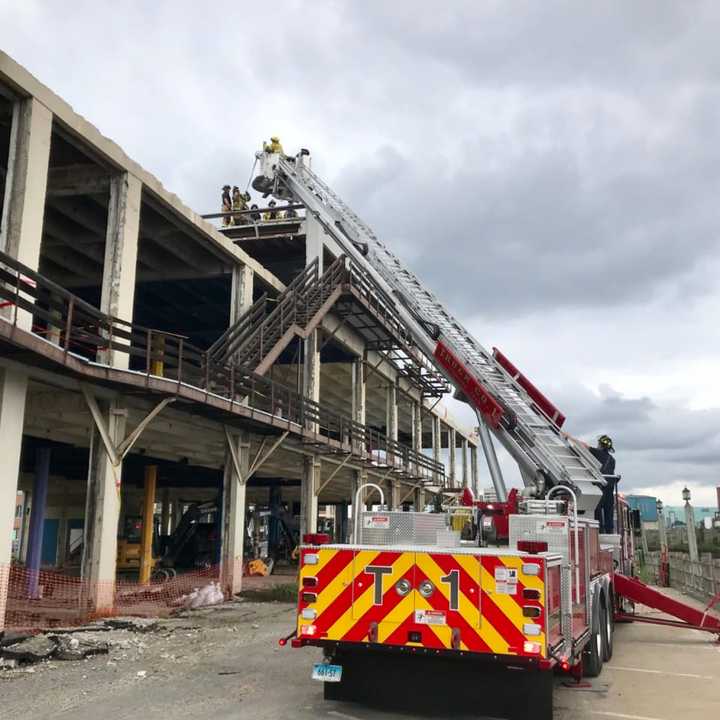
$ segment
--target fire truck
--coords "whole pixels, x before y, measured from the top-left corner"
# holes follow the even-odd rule
[[[362,700],[380,691],[389,668],[404,664],[420,684],[421,670],[435,668],[436,683],[447,668],[455,682],[462,669],[471,668],[463,692],[468,692],[476,673],[500,669],[517,672],[515,685],[524,689],[507,700],[521,703],[517,714],[531,701],[533,718],[552,718],[553,674],[596,677],[612,654],[615,622],[627,620],[656,621],[633,612],[635,602],[656,608],[676,617],[662,622],[720,633],[720,621],[663,595],[633,578],[633,525],[630,510],[621,499],[616,503],[615,534],[601,534],[594,513],[607,481],[588,448],[562,431],[565,416],[499,349],[486,350],[373,232],[312,169],[310,155],[306,149],[293,158],[265,151],[256,154],[260,169],[252,187],[268,196],[300,203],[346,257],[370,279],[379,300],[401,318],[414,344],[455,387],[457,397],[470,405],[477,415],[480,439],[496,495],[492,503],[464,491],[460,502],[446,502],[438,512],[388,510],[380,486],[358,488],[353,504],[352,538],[350,543],[330,543],[327,534],[307,534],[300,549],[297,628],[280,644],[323,647],[324,661],[313,666],[313,678],[324,681],[326,698]],[[494,437],[517,463],[525,487],[508,493],[495,450]],[[371,493],[378,493],[372,510],[365,509]]]

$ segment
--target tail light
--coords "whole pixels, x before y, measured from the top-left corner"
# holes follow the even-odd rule
[[[303,587],[316,587],[318,582],[317,577],[311,576],[307,576],[302,578],[302,583]]]
[[[535,541],[521,540],[517,542],[517,549],[522,552],[526,552],[531,554],[535,554],[548,551],[548,543],[543,541]]]
[[[542,648],[539,643],[529,641],[525,641],[523,645],[523,650],[525,654],[540,654]]]
[[[523,598],[527,600],[539,600],[541,596],[540,590],[524,588],[523,591]]]
[[[302,540],[303,544],[310,545],[321,545],[330,543],[330,536],[325,533],[309,533],[303,535]]]
[[[316,593],[308,592],[303,592],[301,595],[302,601],[308,603],[312,603],[317,601],[317,595]]]

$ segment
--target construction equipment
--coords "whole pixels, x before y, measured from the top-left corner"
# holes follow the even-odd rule
[[[706,614],[700,623],[696,614],[633,580],[634,530],[628,506],[617,497],[615,534],[602,536],[593,515],[606,482],[588,449],[560,431],[565,417],[552,402],[497,349],[491,353],[481,346],[404,265],[380,242],[368,226],[311,170],[309,152],[303,151],[293,159],[266,152],[257,155],[262,173],[252,182],[256,190],[305,205],[307,222],[317,222],[345,257],[366,271],[374,283],[377,298],[401,318],[411,339],[477,413],[481,439],[498,502],[480,502],[464,493],[462,512],[446,506],[438,513],[387,511],[380,487],[380,509],[369,513],[360,507],[366,485],[356,490],[352,544],[329,543],[329,536],[316,532],[302,538],[297,623],[293,646],[316,645],[324,648],[325,662],[315,665],[312,677],[324,681],[326,698],[362,700],[382,686],[380,663],[364,661],[372,653],[393,653],[397,664],[402,656],[418,670],[421,656],[431,663],[484,661],[486,667],[523,668],[533,682],[531,696],[534,718],[552,718],[552,670],[596,677],[612,654],[613,621],[633,618],[633,602],[642,602],[678,617],[682,625],[720,634],[720,621]],[[518,463],[526,488],[508,495],[495,454],[493,435]]]

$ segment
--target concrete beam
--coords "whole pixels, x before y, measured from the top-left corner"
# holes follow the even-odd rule
[[[133,317],[136,267],[137,259],[142,183],[133,175],[126,173],[111,180],[101,300],[101,311],[131,323]],[[129,356],[116,350],[105,351],[101,360],[114,367],[128,368]]]
[[[47,194],[51,197],[56,197],[106,193],[110,187],[111,173],[105,168],[92,164],[78,164],[74,165],[51,168],[48,175],[48,185]]]
[[[250,461],[250,435],[246,432],[237,433],[228,431],[228,441],[223,479],[222,545],[221,556],[221,584],[223,592],[229,597],[240,592],[242,586],[247,480]]]
[[[26,375],[12,370],[0,369],[0,633],[4,628],[11,555],[11,539],[16,505],[16,495],[20,465],[20,455],[22,442],[26,395],[28,381]]]
[[[301,487],[301,508],[300,529],[301,539],[304,534],[317,532],[318,498],[318,491],[320,486],[321,476],[321,460],[316,456],[305,456],[303,464],[303,475]]]
[[[116,569],[118,523],[120,516],[120,496],[122,465],[114,465],[106,451],[98,430],[94,427],[91,434],[85,519],[85,531],[82,565],[82,577],[87,583],[87,601],[89,610],[99,613],[113,610]],[[110,441],[117,447],[125,436],[126,411],[117,400],[112,402],[101,401],[99,405],[102,412]]]

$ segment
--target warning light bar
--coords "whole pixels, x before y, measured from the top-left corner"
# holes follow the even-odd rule
[[[548,543],[543,541],[533,541],[521,540],[517,542],[517,549],[522,552],[526,552],[532,554],[536,554],[548,551]]]

